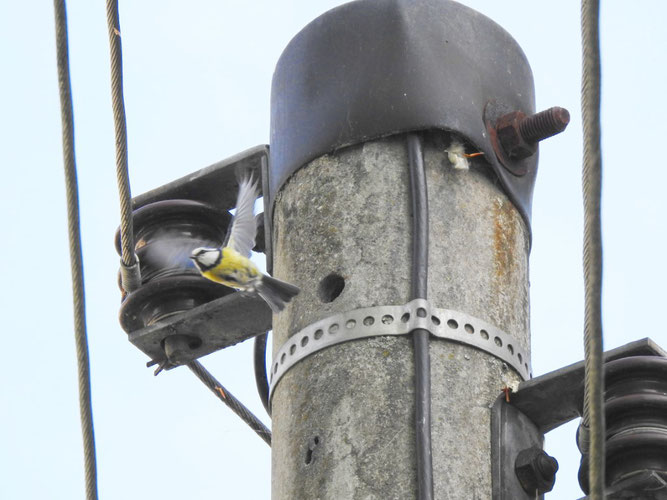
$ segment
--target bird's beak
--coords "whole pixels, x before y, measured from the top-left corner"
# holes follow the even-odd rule
[[[191,255],[188,257],[192,260],[194,260],[197,258],[193,255]]]

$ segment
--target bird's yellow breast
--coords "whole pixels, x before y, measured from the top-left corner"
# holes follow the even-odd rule
[[[251,260],[235,251],[233,248],[226,247],[222,249],[222,257],[219,263],[214,267],[206,271],[201,274],[208,279],[225,285],[234,288],[244,290],[262,275],[256,266]]]

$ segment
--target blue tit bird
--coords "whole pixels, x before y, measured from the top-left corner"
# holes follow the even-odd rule
[[[256,293],[265,300],[274,313],[282,311],[287,303],[301,291],[298,287],[262,273],[249,258],[255,243],[257,224],[254,212],[254,205],[258,195],[257,183],[250,175],[239,182],[236,211],[226,239],[221,248],[195,248],[190,256],[198,270],[205,278],[241,291]]]

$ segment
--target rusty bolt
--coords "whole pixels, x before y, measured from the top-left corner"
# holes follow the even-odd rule
[[[556,459],[550,456],[537,446],[520,451],[515,462],[515,473],[521,485],[526,492],[532,495],[536,493],[541,494],[551,491],[555,483],[555,477],[559,467]]]
[[[543,111],[527,117],[522,111],[515,111],[501,116],[497,121],[495,126],[498,139],[506,156],[511,160],[520,160],[535,154],[537,147],[537,142],[562,132],[568,125],[570,118],[569,112],[565,108],[553,107]]]

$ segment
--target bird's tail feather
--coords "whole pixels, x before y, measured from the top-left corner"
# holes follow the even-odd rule
[[[256,291],[268,304],[274,313],[282,311],[287,303],[300,292],[300,289],[294,285],[266,275],[264,275],[256,286]]]

